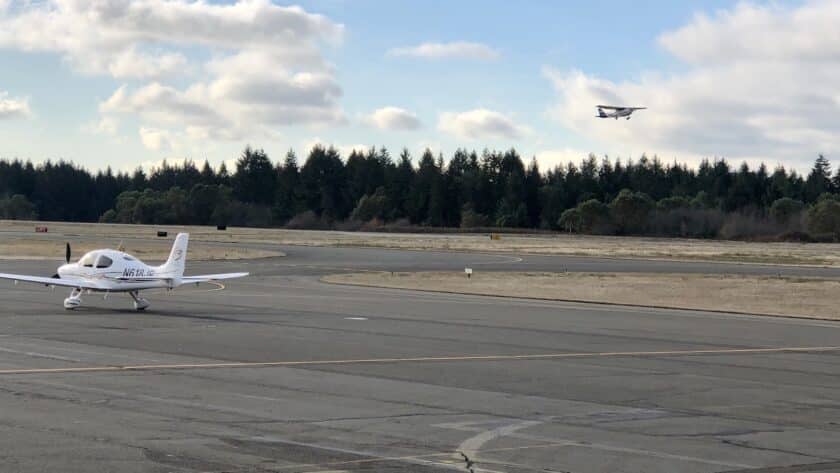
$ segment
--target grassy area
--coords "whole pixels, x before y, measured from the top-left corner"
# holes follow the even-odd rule
[[[0,243],[0,259],[63,259],[65,252],[65,243],[57,240],[41,240],[29,238],[4,238]],[[214,260],[249,259],[276,256],[282,256],[282,252],[231,247],[218,247],[200,243],[191,243],[188,252],[189,260]],[[131,242],[124,244],[125,251],[143,260],[150,261],[161,261],[167,258],[171,249],[172,240],[163,240],[159,243]],[[72,244],[73,259],[77,258],[89,251],[106,247],[116,247],[120,242],[109,238],[103,240],[102,244],[87,242]]]
[[[35,225],[47,225],[51,233],[100,237],[118,242],[120,238],[154,237],[156,230],[166,230],[170,232],[189,231],[193,241],[233,243],[248,242],[317,246],[362,247],[444,251],[501,252],[527,254],[565,255],[660,259],[778,264],[840,266],[840,244],[828,243],[793,243],[785,242],[763,243],[730,241],[629,237],[616,237],[558,234],[504,234],[497,240],[491,240],[488,234],[443,234],[379,233],[241,228],[230,228],[226,231],[219,231],[212,227],[191,226],[51,223],[12,221],[0,221],[0,236],[5,232],[22,232],[31,234],[33,239],[39,239],[34,232]]]
[[[477,272],[469,280],[463,273],[447,272],[413,272],[409,273],[368,272],[332,275],[322,278],[325,282],[356,285],[486,295],[663,307],[830,319],[840,319],[837,295],[840,291],[840,280],[814,278],[680,274],[502,272]]]
[[[18,222],[1,221],[0,226],[0,259],[63,259],[65,252],[65,240],[71,242],[74,260],[90,250],[106,247],[116,248],[122,240],[125,251],[146,261],[161,261],[167,259],[175,233],[170,233],[168,237],[157,240],[133,240],[137,237],[155,237],[157,231],[150,229],[141,229],[130,226],[120,226],[69,224],[37,224],[49,227],[49,233],[34,233],[34,223],[24,225]],[[215,260],[248,259],[277,256],[283,256],[283,252],[249,248],[233,245],[213,245],[210,240],[191,233],[191,241],[188,253],[189,260]]]

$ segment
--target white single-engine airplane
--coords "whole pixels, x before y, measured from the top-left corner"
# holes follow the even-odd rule
[[[603,105],[597,105],[598,113],[596,117],[601,118],[615,118],[616,120],[621,117],[626,117],[626,121],[630,119],[633,112],[637,110],[643,110],[647,107],[623,107]],[[612,112],[607,113],[603,109],[612,110]]]
[[[189,237],[189,233],[178,233],[167,261],[159,266],[149,266],[132,256],[122,251],[109,249],[101,249],[88,252],[77,263],[70,263],[71,250],[68,242],[66,246],[65,264],[59,267],[55,276],[47,277],[0,273],[0,279],[37,283],[52,287],[63,286],[72,288],[70,296],[64,300],[64,309],[74,309],[80,306],[82,292],[127,292],[134,299],[134,309],[140,311],[149,307],[149,302],[139,296],[141,290],[165,288],[171,290],[184,284],[210,282],[247,276],[248,272],[188,276],[184,276],[185,263]]]

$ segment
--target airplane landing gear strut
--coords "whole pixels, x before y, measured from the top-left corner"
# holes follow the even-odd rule
[[[150,304],[146,299],[139,297],[139,291],[130,291],[129,294],[134,300],[134,307],[136,311],[141,311],[147,308]]]
[[[81,298],[82,290],[78,288],[73,288],[71,292],[69,297],[64,300],[64,308],[68,310],[74,309],[81,305]]]

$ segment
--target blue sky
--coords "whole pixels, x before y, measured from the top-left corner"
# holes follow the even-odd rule
[[[594,153],[633,159],[644,153],[691,163],[712,156],[806,169],[817,153],[840,152],[836,114],[840,109],[840,94],[836,90],[838,42],[833,32],[840,17],[837,2],[738,3],[721,1],[564,2],[442,1],[307,1],[291,4],[261,0],[203,3],[151,0],[129,4],[114,0],[89,5],[87,0],[49,0],[32,4],[0,0],[0,156],[39,160],[65,158],[94,169],[109,165],[120,170],[188,157],[217,163],[234,159],[246,144],[263,148],[278,161],[290,147],[302,155],[316,142],[334,145],[344,152],[357,146],[386,145],[395,156],[404,145],[416,155],[426,146],[448,155],[458,146],[480,149],[517,147],[527,159],[536,155],[543,168]],[[651,107],[629,121],[595,120],[595,103],[614,101]]]

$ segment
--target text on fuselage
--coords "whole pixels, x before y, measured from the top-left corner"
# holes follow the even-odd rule
[[[122,277],[128,278],[132,278],[153,277],[154,275],[154,270],[150,269],[142,268],[125,268],[123,272]]]

